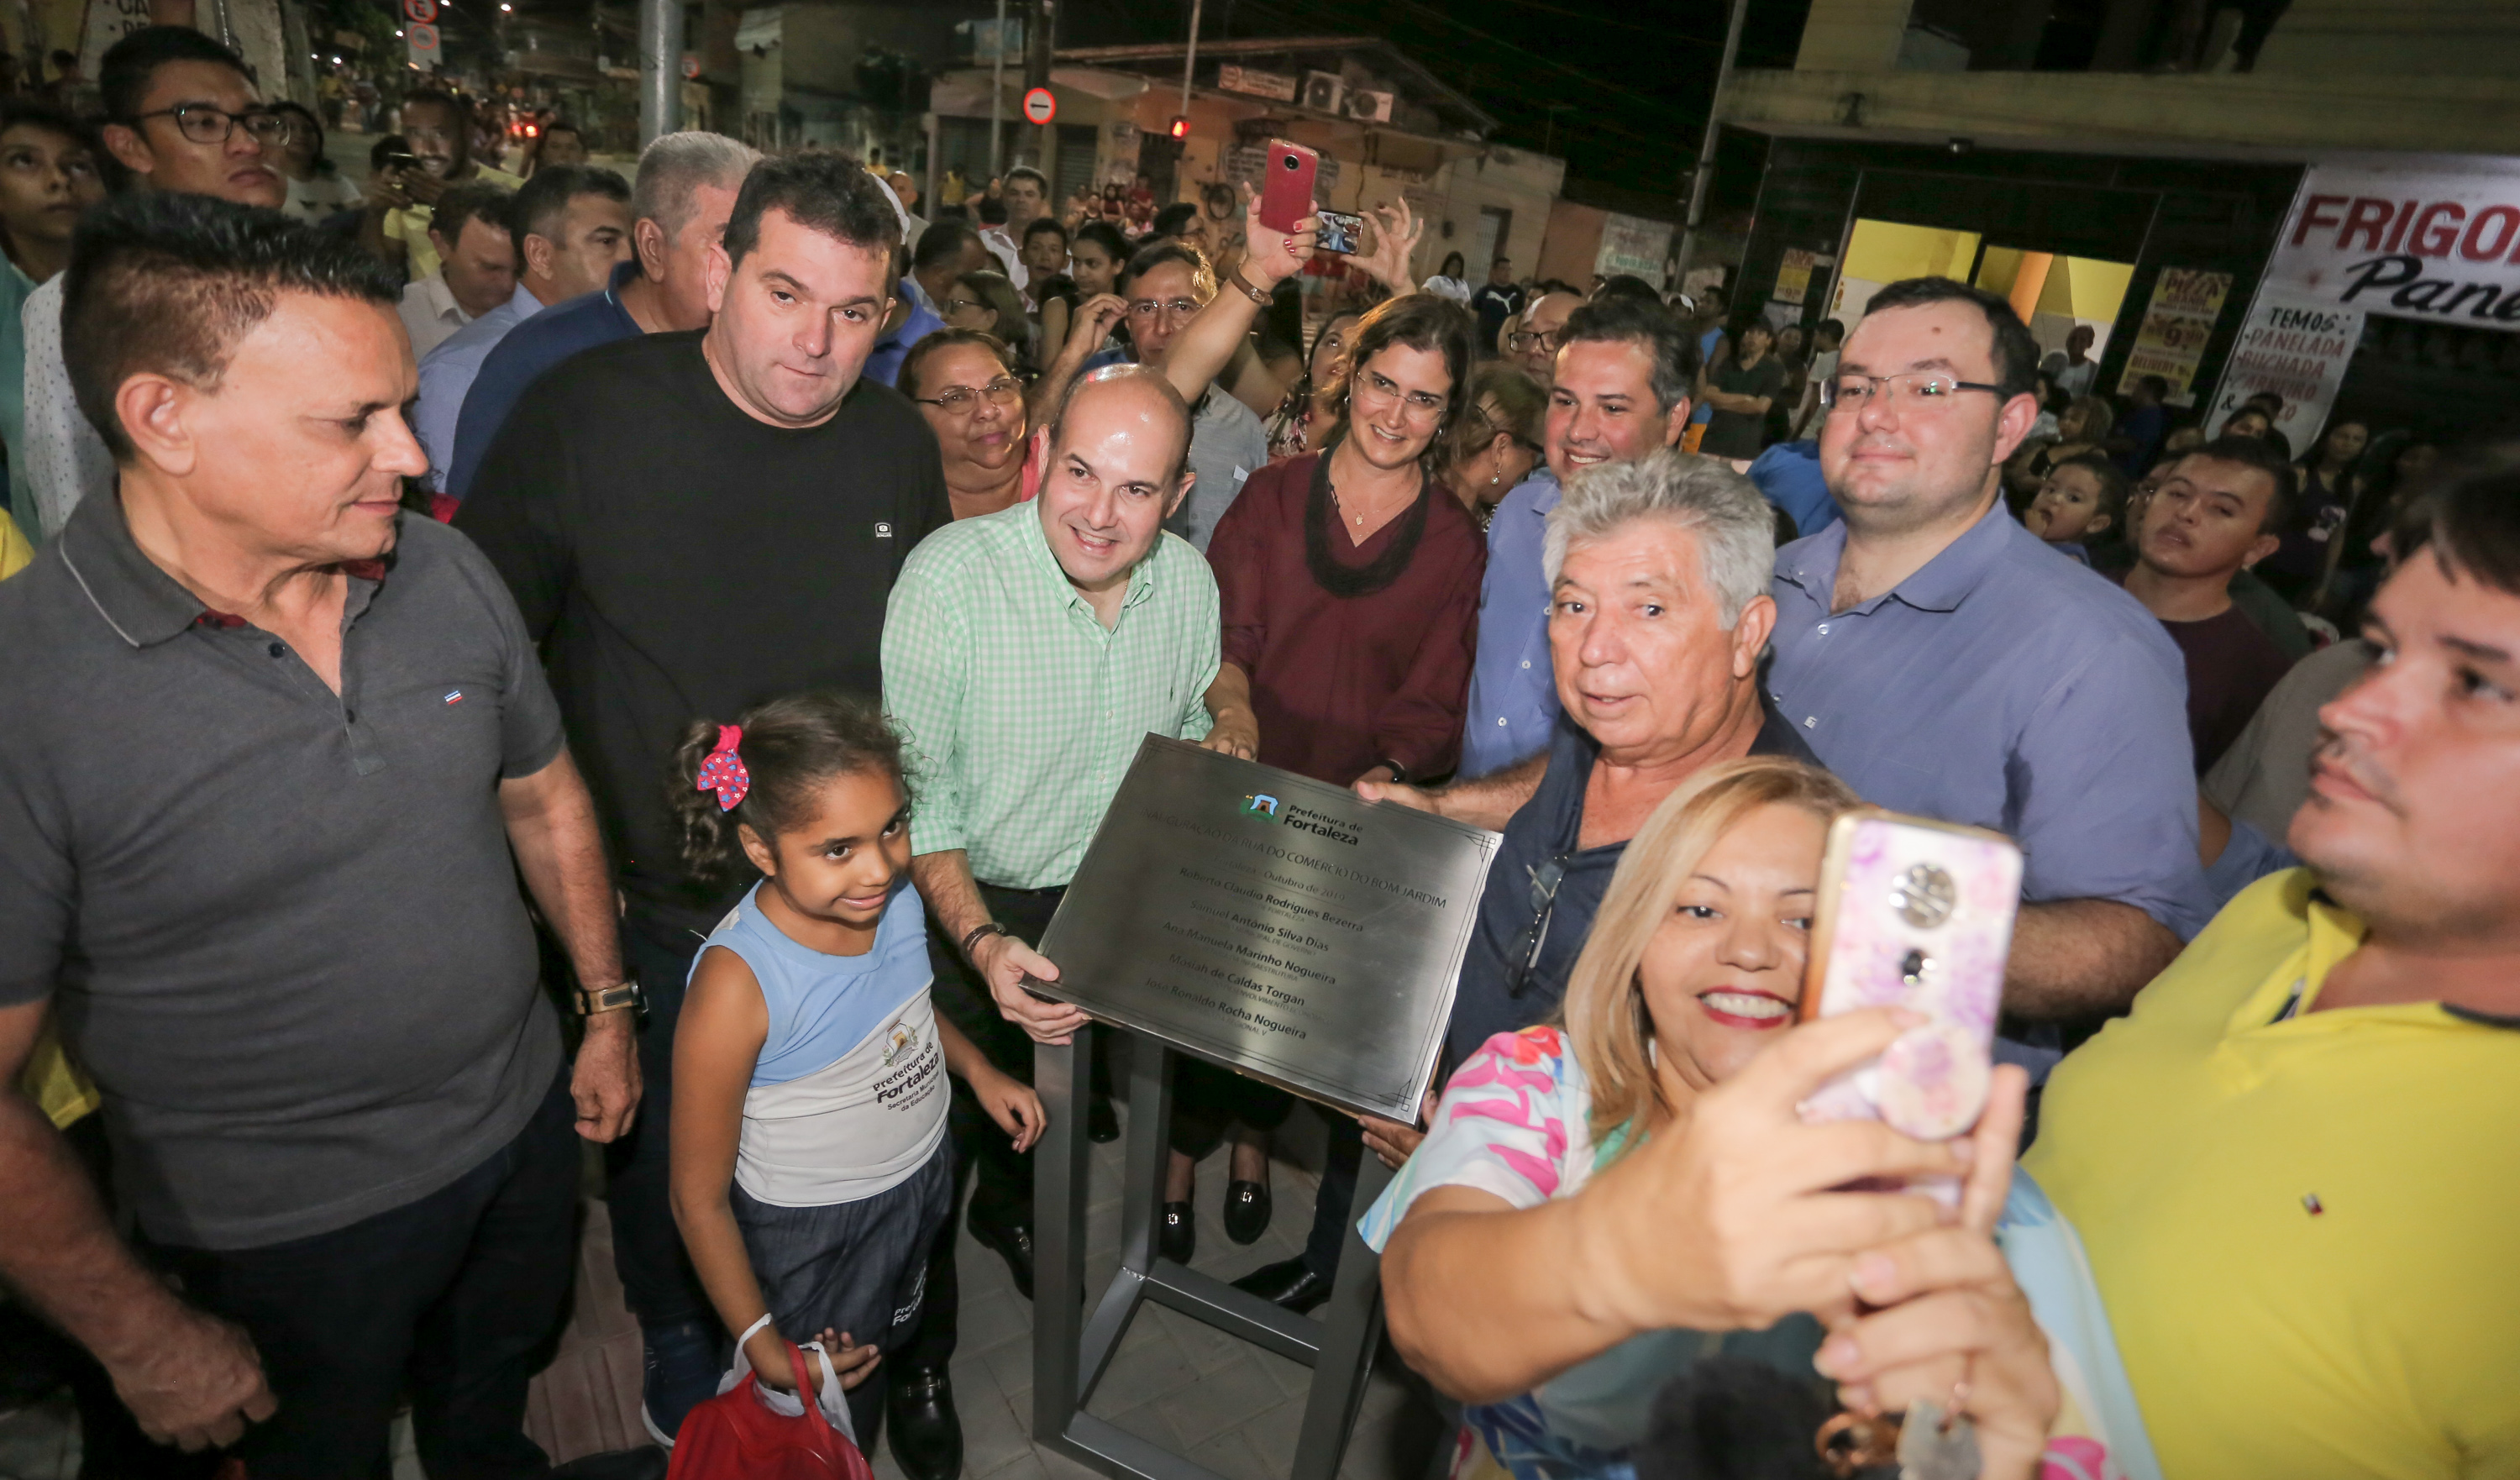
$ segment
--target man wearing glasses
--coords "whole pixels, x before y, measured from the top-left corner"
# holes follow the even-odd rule
[[[1533,378],[1545,392],[1553,386],[1556,352],[1563,343],[1567,319],[1583,304],[1583,300],[1569,292],[1553,291],[1539,295],[1523,315],[1520,327],[1507,337],[1506,348],[1512,362]]]
[[[128,35],[106,52],[99,82],[109,120],[102,129],[105,146],[134,175],[138,188],[212,196],[248,205],[280,207],[288,190],[278,167],[289,120],[265,109],[238,55],[199,31],[179,26],[151,26]],[[44,537],[57,535],[81,498],[114,486],[113,461],[102,440],[78,410],[62,355],[61,315],[67,273],[39,286],[25,304],[25,460]]]
[[[2006,1043],[2000,1052],[2040,1071],[2055,1056],[2056,1024],[2120,1011],[2212,913],[2197,856],[2196,793],[2184,716],[2184,676],[2180,651],[2134,599],[2044,546],[2004,510],[1998,473],[2035,421],[2036,344],[2003,298],[1944,278],[1895,282],[1873,297],[1825,385],[1820,461],[1844,520],[1778,552],[1773,590],[1779,611],[1766,685],[1776,705],[1831,770],[1876,805],[2007,831],[2029,855],[2003,1007],[2039,1050]]]

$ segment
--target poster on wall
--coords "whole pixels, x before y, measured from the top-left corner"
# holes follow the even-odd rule
[[[1604,277],[1625,274],[1641,278],[1660,292],[1666,280],[1666,266],[1672,244],[1673,224],[1612,212],[1604,217],[1594,272]]]
[[[95,79],[101,71],[104,53],[125,36],[152,24],[149,0],[89,0],[84,14],[79,51],[81,75]]]
[[[1771,301],[1797,306],[1803,304],[1808,293],[1811,279],[1819,254],[1811,249],[1789,247],[1784,250]]]
[[[2294,449],[2307,449],[2318,435],[2360,340],[2364,318],[2363,311],[2262,292],[2240,330],[2204,424],[2211,435],[2251,396],[2267,391],[2282,397],[2285,406],[2274,424]]]
[[[2168,384],[2167,404],[2185,407],[2195,404],[2194,376],[2205,347],[2215,330],[2232,282],[2231,274],[2164,266],[2156,279],[2152,297],[2116,385],[2121,396],[2146,376],[2160,376]]]
[[[2520,167],[2508,160],[2409,157],[2405,164],[2335,166],[2320,164],[2308,171],[2267,271],[2267,289],[2294,300],[2388,316],[2520,333]]]

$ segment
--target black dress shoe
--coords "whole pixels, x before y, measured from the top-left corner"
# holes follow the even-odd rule
[[[968,1227],[975,1240],[999,1254],[1006,1262],[1016,1290],[1028,1301],[1033,1297],[1034,1247],[1030,1229],[1018,1224],[1004,1224],[983,1221],[975,1208],[968,1217]]]
[[[907,1369],[892,1374],[886,1395],[888,1441],[893,1458],[909,1480],[958,1480],[963,1466],[964,1445],[948,1371],[943,1368]]]
[[[1095,1144],[1108,1144],[1119,1139],[1120,1129],[1112,1101],[1108,1096],[1093,1096],[1089,1102],[1087,1125],[1089,1140]]]
[[[1192,1204],[1188,1201],[1162,1203],[1157,1248],[1160,1256],[1186,1266],[1191,1262],[1195,1250],[1195,1230]]]
[[[1230,1238],[1238,1244],[1249,1245],[1264,1234],[1270,1224],[1273,1206],[1271,1189],[1266,1182],[1237,1180],[1229,1183],[1224,1207],[1223,1222]]]
[[[1323,1278],[1308,1269],[1303,1259],[1298,1257],[1265,1266],[1234,1281],[1235,1287],[1297,1314],[1307,1313],[1325,1302],[1332,1292],[1332,1281]]]

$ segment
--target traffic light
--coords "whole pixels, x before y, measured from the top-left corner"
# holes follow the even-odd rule
[[[1190,130],[1190,120],[1185,116],[1175,116],[1169,126],[1169,136],[1176,141],[1186,140]]]

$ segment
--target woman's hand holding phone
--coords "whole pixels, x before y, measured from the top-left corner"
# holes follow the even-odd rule
[[[1265,291],[1299,272],[1313,256],[1319,241],[1320,223],[1318,216],[1309,215],[1297,221],[1291,230],[1278,230],[1262,224],[1262,201],[1247,182],[1240,186],[1244,202],[1244,237],[1246,248],[1240,267],[1251,284]]]
[[[1896,1244],[1943,1225],[1955,1216],[1927,1197],[1905,1192],[1840,1190],[1859,1180],[1963,1174],[1978,1149],[1971,1141],[1918,1142],[1875,1121],[1803,1122],[1796,1106],[1830,1077],[1876,1054],[1922,1018],[1900,1009],[1872,1009],[1792,1028],[1733,1078],[1708,1091],[1675,1121],[1593,1179],[1578,1196],[1590,1203],[1582,1219],[1579,1304],[1591,1320],[1634,1332],[1671,1327],[1718,1330],[1763,1327],[1791,1313],[1851,1310],[1851,1276],[1859,1252]]]
[[[1394,294],[1407,294],[1418,291],[1411,276],[1411,261],[1424,228],[1405,200],[1377,206],[1370,213],[1374,225],[1372,252],[1354,254],[1353,260],[1370,275],[1384,284]]]
[[[2016,1066],[1996,1068],[1986,1110],[1972,1136],[1975,1150],[1957,1224],[1935,1228],[1866,1252],[1855,1260],[1848,1279],[1862,1305],[1836,1316],[1816,1366],[1839,1383],[1840,1402],[1858,1413],[1907,1411],[1923,1401],[1948,1412],[1964,1411],[1976,1429],[1985,1476],[2015,1480],[2034,1475],[2060,1400],[2047,1341],[1992,1236],[2009,1183],[2027,1088],[2026,1074]]]

